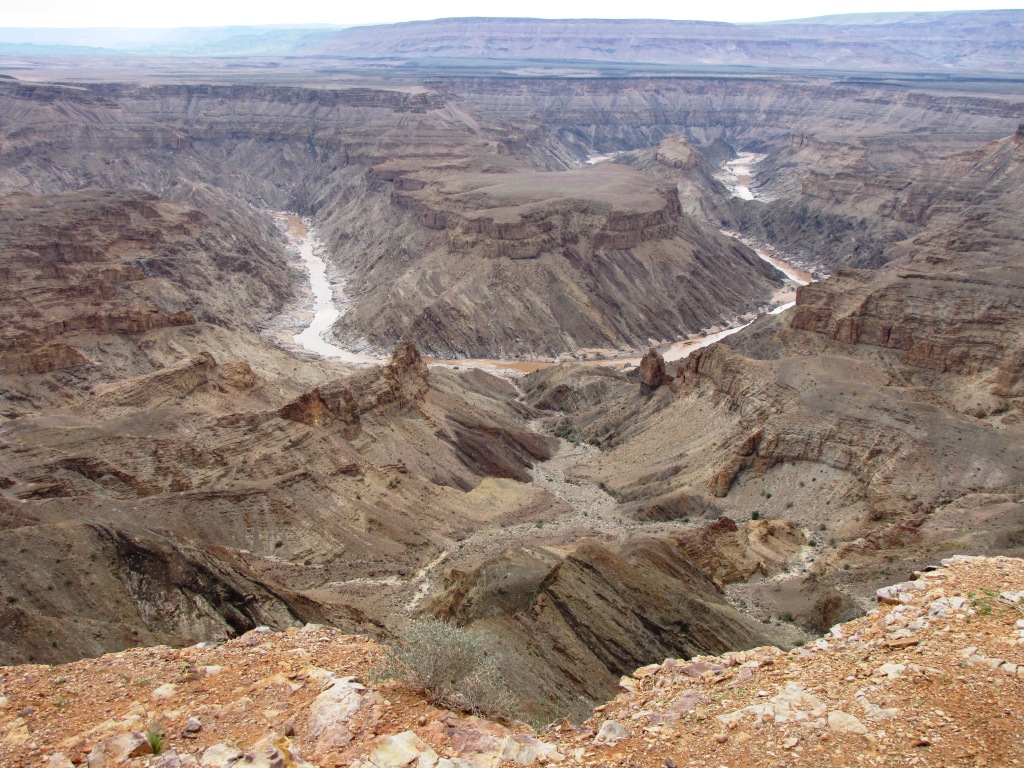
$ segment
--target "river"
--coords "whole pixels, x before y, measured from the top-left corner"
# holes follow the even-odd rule
[[[733,196],[746,200],[753,200],[757,198],[750,188],[754,175],[753,166],[767,156],[751,152],[740,152],[736,158],[728,161],[724,164],[720,173],[715,177],[724,184]]]

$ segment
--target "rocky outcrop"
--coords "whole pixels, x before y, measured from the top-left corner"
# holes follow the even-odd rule
[[[674,378],[667,373],[665,360],[656,349],[652,348],[642,358],[639,368],[641,386],[648,391],[652,391],[665,384],[670,383]]]
[[[0,372],[8,375],[31,374],[42,374],[89,364],[89,360],[78,350],[72,346],[64,343],[55,343],[46,345],[27,352],[7,352],[0,355]]]
[[[789,560],[800,551],[805,539],[803,532],[791,522],[778,520],[754,520],[739,525],[729,517],[723,516],[714,522],[673,537],[673,542],[689,560],[720,584],[727,584],[747,581],[754,576],[771,577],[781,572]]]
[[[175,400],[183,398],[209,382],[218,365],[210,353],[202,353],[190,357],[156,372],[130,380],[98,386],[94,392],[95,396],[90,406],[97,409],[108,407],[152,407],[168,400]]]
[[[1018,326],[1024,305],[1021,286],[1010,273],[992,277],[965,273],[942,273],[892,269],[880,276],[867,272],[840,271],[831,281],[800,287],[791,323],[793,329],[820,333],[845,344],[863,344],[899,350],[901,362],[911,366],[965,375],[991,371],[1003,364],[1010,352],[1008,331]]]
[[[404,342],[395,350],[389,363],[385,366],[362,372],[319,386],[279,409],[283,418],[318,427],[336,421],[340,423],[345,434],[351,437],[359,432],[360,419],[364,414],[389,407],[394,410],[406,410],[422,403],[428,388],[429,370],[412,342]]]

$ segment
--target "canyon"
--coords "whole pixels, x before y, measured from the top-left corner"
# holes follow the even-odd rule
[[[326,50],[369,33],[341,31],[312,56],[262,60],[0,54],[0,549],[0,664],[63,664],[133,647],[232,641],[264,625],[291,637],[309,623],[396,644],[412,623],[434,617],[464,629],[503,659],[521,720],[583,722],[615,694],[621,676],[662,660],[802,645],[871,609],[877,589],[953,554],[1020,556],[1024,550],[1024,287],[1020,278],[1024,184],[1024,86],[1011,71],[985,82],[970,74],[866,76],[856,71],[655,72],[616,52],[618,71],[568,77],[557,45],[542,57],[545,77],[470,63],[375,67]],[[428,24],[385,30],[410,48],[430,39],[443,54],[451,28]]]

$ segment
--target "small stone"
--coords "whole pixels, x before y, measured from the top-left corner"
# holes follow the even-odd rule
[[[202,728],[202,724],[197,717],[192,716],[187,721],[183,729],[184,733],[189,734],[197,734]]]
[[[159,755],[151,765],[151,768],[182,768],[183,764],[182,760],[175,750],[171,749],[163,752]]]
[[[629,735],[628,730],[621,724],[613,720],[605,720],[594,738],[594,744],[605,744],[609,746],[613,746]]]
[[[828,713],[827,719],[829,728],[838,733],[845,733],[862,735],[868,732],[867,727],[857,718],[841,710],[833,710]]]
[[[619,683],[619,687],[624,690],[631,692],[636,692],[636,682],[633,678],[626,676],[621,676]]]
[[[908,637],[903,637],[886,640],[883,644],[883,646],[894,649],[901,649],[911,647],[918,645],[920,641],[918,638]]]
[[[635,678],[640,679],[648,677],[658,672],[661,668],[660,664],[655,663],[653,664],[649,664],[634,671],[633,676]]]
[[[715,735],[714,740],[718,743],[723,743],[727,742],[729,737],[728,734],[723,732]]]
[[[787,750],[791,750],[799,744],[799,739],[795,737],[786,738],[782,743],[783,748]]]
[[[74,768],[74,764],[70,760],[64,753],[57,753],[49,757],[46,763],[46,768]]]

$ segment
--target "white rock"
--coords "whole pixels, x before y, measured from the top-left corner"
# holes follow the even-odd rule
[[[883,676],[890,680],[900,677],[906,669],[906,665],[897,663],[883,663],[873,674],[873,676]]]
[[[857,718],[841,710],[833,710],[828,713],[828,725],[830,729],[838,733],[861,734],[866,734],[868,730],[866,726]]]
[[[406,768],[406,766],[416,766],[416,768],[436,768],[438,761],[438,757],[435,751],[412,731],[407,731],[396,735],[384,737],[369,755],[369,762],[376,768]]]
[[[242,755],[241,751],[234,747],[223,743],[219,743],[210,746],[204,751],[199,760],[200,765],[204,768],[224,768],[239,759]]]
[[[614,745],[629,735],[628,731],[624,726],[617,722],[612,720],[606,720],[602,725],[594,739],[594,743],[601,744]]]
[[[64,753],[57,753],[51,756],[50,756],[46,763],[46,768],[76,768],[70,760]]]
[[[177,685],[173,683],[167,683],[160,686],[151,693],[151,697],[155,699],[165,699],[172,698],[177,692]]]
[[[826,712],[827,708],[822,701],[804,689],[799,683],[789,682],[782,690],[763,704],[755,704],[728,714],[716,716],[717,720],[725,725],[739,721],[748,714],[758,718],[764,715],[771,715],[777,723],[796,722],[806,725],[812,724]]]
[[[353,738],[347,726],[352,717],[365,705],[365,699],[361,693],[365,688],[361,684],[354,682],[354,676],[338,678],[330,674],[327,680],[330,686],[316,697],[310,707],[309,730],[307,736],[307,744],[313,745],[313,755],[319,755],[344,746]]]
[[[199,667],[197,671],[200,676],[205,677],[209,677],[218,674],[224,670],[223,666],[217,665],[207,665]]]
[[[898,709],[892,708],[883,708],[871,702],[865,696],[859,696],[858,701],[864,709],[867,716],[873,719],[877,719],[886,720],[894,718],[898,713]]]

